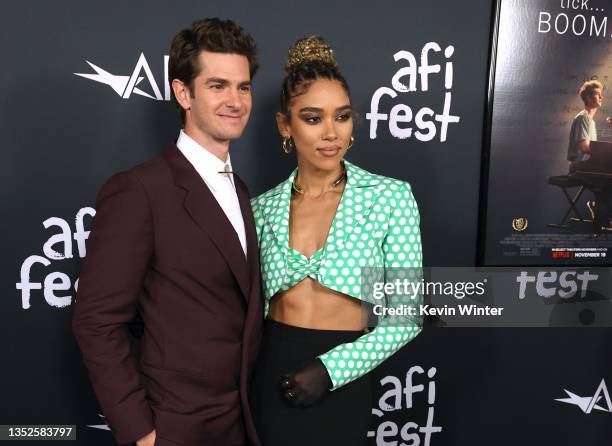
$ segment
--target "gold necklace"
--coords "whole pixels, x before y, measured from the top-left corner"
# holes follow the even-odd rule
[[[342,164],[342,172],[340,176],[332,183],[330,190],[336,187],[340,184],[346,179],[347,175],[346,168],[343,162]],[[292,182],[292,190],[299,194],[304,194],[305,192],[297,182],[297,177],[298,173],[296,171],[296,174]],[[324,193],[327,192],[326,190]]]

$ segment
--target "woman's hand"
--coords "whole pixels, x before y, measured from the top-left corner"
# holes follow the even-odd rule
[[[308,406],[313,404],[321,398],[332,386],[332,382],[323,363],[318,358],[309,363],[299,371],[288,373],[282,376],[281,385],[284,397],[294,406]]]

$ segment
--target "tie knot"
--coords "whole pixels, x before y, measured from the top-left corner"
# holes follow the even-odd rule
[[[228,178],[233,174],[233,172],[229,164],[225,164],[223,168],[223,170],[218,172],[219,174],[223,175]]]
[[[233,172],[230,165],[229,164],[225,164],[223,168],[223,170],[218,172],[226,181],[223,181],[223,184],[228,184],[232,186],[233,189],[234,185],[233,178],[232,179]]]

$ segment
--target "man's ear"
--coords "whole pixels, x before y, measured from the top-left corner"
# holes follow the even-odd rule
[[[177,101],[181,107],[185,110],[189,110],[191,107],[191,100],[190,102],[191,97],[189,89],[187,85],[182,81],[178,79],[173,79],[171,85],[172,88]]]

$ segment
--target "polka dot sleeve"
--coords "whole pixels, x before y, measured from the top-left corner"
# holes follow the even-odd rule
[[[333,384],[332,390],[336,390],[346,384],[368,373],[414,338],[421,331],[421,319],[417,315],[380,317],[378,324],[373,330],[350,343],[341,344],[318,357],[326,367]],[[412,277],[418,277],[422,266],[422,256],[418,209],[408,184],[404,183],[401,198],[389,217],[388,230],[382,242],[382,253],[384,257],[384,273],[385,283],[389,283],[408,274]],[[391,293],[385,295],[385,308],[413,307],[417,314],[421,296],[412,296]]]

